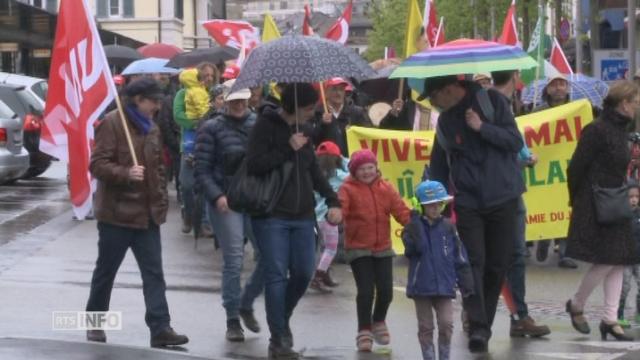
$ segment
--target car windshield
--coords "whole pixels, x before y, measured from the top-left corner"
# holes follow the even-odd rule
[[[47,94],[48,90],[48,83],[45,81],[41,81],[32,85],[31,89],[42,101],[46,101]]]

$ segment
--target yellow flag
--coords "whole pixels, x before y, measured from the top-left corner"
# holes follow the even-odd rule
[[[267,13],[264,18],[263,30],[262,37],[262,42],[265,43],[277,39],[281,37],[277,26],[272,16]]]
[[[409,12],[408,16],[406,33],[405,38],[405,57],[409,57],[420,50],[417,45],[419,39],[422,26],[423,20],[420,9],[418,5],[417,0],[409,0]]]

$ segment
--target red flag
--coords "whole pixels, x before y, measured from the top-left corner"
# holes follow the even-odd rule
[[[308,36],[314,35],[313,29],[312,28],[310,24],[311,18],[311,12],[308,4],[307,3],[304,7],[305,12],[304,16],[303,25],[302,29],[303,35]]]
[[[242,35],[245,39],[247,48],[252,49],[260,43],[260,37],[259,30],[249,23],[245,21],[219,20],[210,20],[203,23],[203,26],[219,45],[240,49],[242,45]]]
[[[510,6],[504,21],[503,25],[502,34],[498,39],[498,43],[509,45],[517,46],[521,46],[518,36],[517,31],[516,19],[515,17],[516,7],[515,0],[513,0]]]
[[[573,74],[573,71],[570,66],[556,38],[554,36],[554,41],[550,56],[550,62],[560,73],[565,74]]]
[[[93,125],[99,116],[114,99],[117,93],[91,11],[85,0],[62,0],[60,5],[49,76],[49,87],[40,142],[40,150],[69,163],[70,195],[75,215],[82,220],[92,208],[92,180],[88,169],[94,133]]]
[[[426,0],[425,5],[423,25],[425,35],[427,40],[430,47],[436,46],[436,44],[441,44],[445,42],[444,34],[444,30],[443,28],[438,35],[438,30],[439,26],[437,13],[434,0]]]
[[[326,33],[324,37],[341,43],[346,44],[349,34],[349,26],[351,21],[352,13],[352,2],[350,1],[344,11],[342,15]]]

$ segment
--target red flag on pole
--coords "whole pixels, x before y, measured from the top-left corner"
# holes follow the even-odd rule
[[[210,20],[203,23],[203,27],[207,30],[210,35],[218,44],[235,48],[240,49],[242,45],[242,36],[244,36],[246,43],[246,49],[254,49],[260,42],[260,37],[259,30],[249,23],[245,21],[217,20]]]
[[[304,9],[305,13],[304,16],[303,25],[302,29],[303,35],[308,36],[314,35],[313,29],[312,28],[310,24],[311,17],[311,13],[310,8],[308,4],[305,4]]]
[[[70,196],[76,218],[83,219],[92,208],[92,179],[88,170],[94,134],[94,123],[109,104],[114,100],[117,93],[93,17],[85,0],[62,0],[60,5],[49,76],[49,87],[40,142],[40,150],[69,163]]]
[[[349,26],[351,21],[352,13],[352,1],[350,1],[347,6],[344,10],[342,15],[327,32],[324,37],[338,42],[346,44],[349,34]]]
[[[425,5],[423,25],[425,35],[427,39],[429,46],[432,47],[437,44],[441,44],[445,42],[444,31],[442,30],[438,33],[439,26],[437,13],[434,0],[425,0]]]
[[[554,41],[550,56],[550,62],[560,73],[565,74],[573,74],[573,71],[566,58],[561,47],[560,46],[556,38],[554,36]]]
[[[502,35],[498,38],[498,43],[509,45],[517,46],[521,46],[518,36],[517,31],[517,25],[515,15],[516,11],[516,7],[515,0],[512,0],[511,4],[508,11],[503,24]]]

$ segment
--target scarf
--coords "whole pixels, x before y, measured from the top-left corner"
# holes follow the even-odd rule
[[[151,120],[141,113],[138,110],[135,106],[131,105],[127,105],[125,108],[129,118],[144,135],[148,134],[151,128],[152,124]]]

